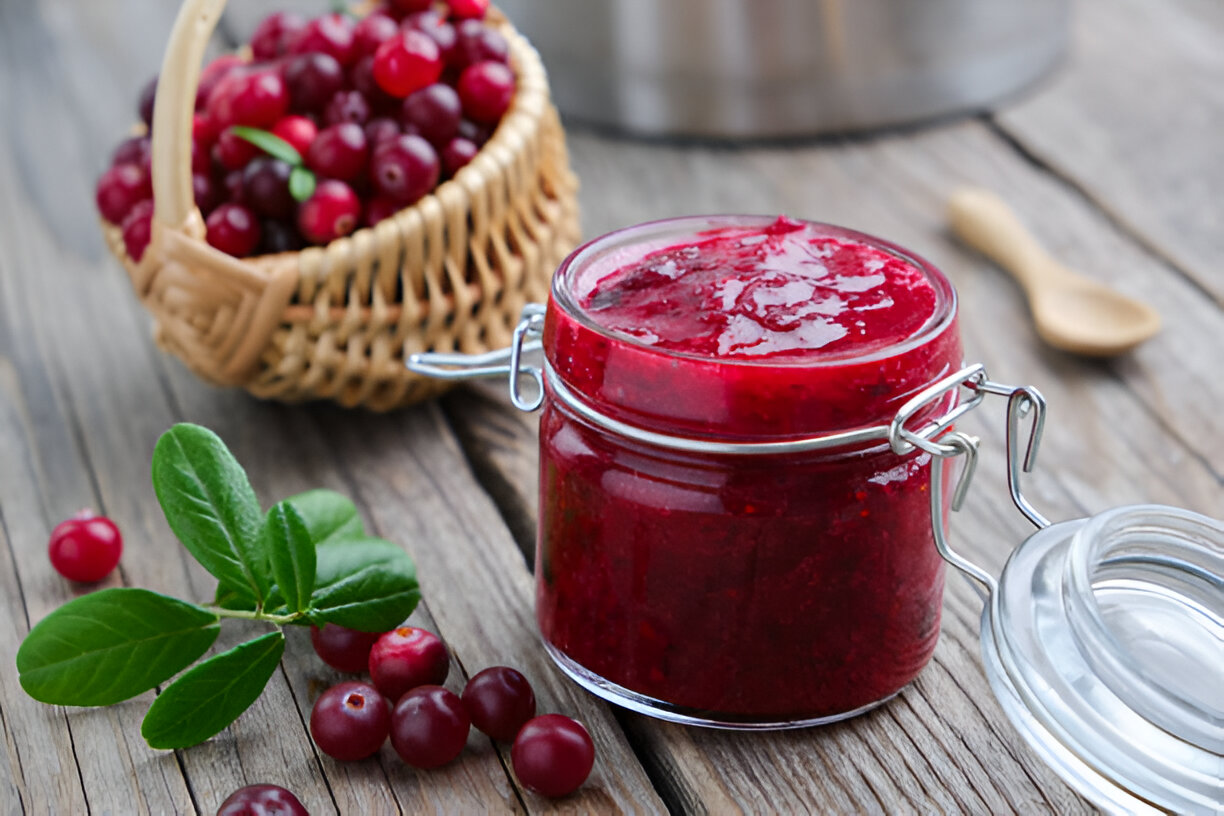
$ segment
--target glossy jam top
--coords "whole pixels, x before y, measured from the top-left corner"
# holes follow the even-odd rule
[[[754,216],[696,216],[642,224],[600,237],[571,253],[554,277],[544,328],[544,350],[555,377],[591,407],[607,416],[655,431],[690,436],[754,440],[795,438],[886,424],[909,397],[961,366],[955,295],[945,276],[924,260],[878,238],[830,225]]]
[[[707,230],[688,242],[653,250],[639,259],[612,269],[605,277],[585,276],[594,286],[579,295],[579,305],[597,324],[655,348],[721,359],[789,359],[806,361],[868,353],[901,344],[922,329],[936,312],[937,292],[921,271],[908,261],[862,242],[836,238],[807,223],[781,218],[764,228],[735,226]]]

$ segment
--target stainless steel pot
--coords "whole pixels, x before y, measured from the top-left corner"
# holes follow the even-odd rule
[[[1065,50],[1068,0],[500,0],[500,5],[541,52],[559,108],[572,118],[645,135],[686,135],[724,138],[793,136],[894,125],[983,106],[1026,85],[1046,71]]]

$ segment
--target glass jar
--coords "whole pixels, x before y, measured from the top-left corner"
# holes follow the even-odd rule
[[[930,658],[938,638],[944,570],[932,539],[928,453],[915,449],[899,456],[879,434],[909,398],[961,366],[954,291],[942,273],[921,259],[877,238],[826,225],[807,225],[825,237],[872,246],[920,270],[937,295],[933,314],[919,328],[888,347],[795,361],[728,359],[663,350],[598,324],[580,305],[583,294],[622,264],[716,228],[767,228],[772,218],[697,217],[640,225],[599,238],[570,255],[555,276],[542,334],[548,369],[540,428],[540,520],[537,559],[537,617],[544,640],[555,661],[581,685],[624,706],[676,721],[746,728],[801,726],[847,718],[886,701],[912,680]],[[952,406],[957,395],[950,393],[915,416],[916,424]]]

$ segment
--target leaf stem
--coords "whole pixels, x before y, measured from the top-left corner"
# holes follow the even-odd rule
[[[279,625],[291,623],[302,617],[302,613],[294,613],[279,615],[249,610],[232,610],[214,606],[207,606],[206,609],[219,617],[224,617],[240,619],[261,621]]]

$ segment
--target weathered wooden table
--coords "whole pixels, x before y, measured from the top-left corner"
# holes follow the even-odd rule
[[[0,563],[0,735],[0,813],[211,813],[228,793],[247,782],[270,781],[290,787],[317,813],[544,811],[1078,812],[1092,809],[1026,748],[990,694],[978,653],[978,599],[958,576],[948,580],[943,635],[933,661],[913,686],[880,710],[835,727],[776,734],[727,733],[670,726],[613,709],[567,683],[547,661],[534,629],[529,558],[535,526],[534,418],[517,414],[492,390],[459,391],[436,404],[382,416],[322,406],[284,407],[202,385],[151,345],[148,320],[100,238],[91,197],[94,180],[132,116],[136,89],[156,70],[174,9],[148,0],[3,0],[0,4]],[[965,348],[999,380],[1039,385],[1052,406],[1041,463],[1028,488],[1036,505],[1058,520],[1124,503],[1161,501],[1220,516],[1224,467],[1224,312],[1224,6],[1209,0],[1082,0],[1075,5],[1072,53],[1047,83],[989,115],[863,138],[743,148],[645,143],[571,131],[587,235],[646,219],[698,211],[778,212],[844,224],[889,237],[940,264],[960,289]],[[30,626],[79,591],[54,574],[44,551],[51,526],[82,506],[99,507],[121,525],[128,543],[120,570],[107,581],[203,600],[213,584],[172,539],[149,486],[149,459],[156,436],[179,419],[209,424],[232,445],[266,503],[311,486],[329,486],[353,496],[372,529],[406,547],[417,560],[426,600],[414,618],[443,635],[453,650],[452,686],[488,664],[517,664],[534,680],[543,709],[570,713],[587,722],[597,742],[598,760],[588,785],[570,799],[551,803],[521,789],[507,770],[509,753],[474,734],[462,758],[437,772],[416,773],[386,748],[376,759],[341,765],[314,751],[304,721],[317,694],[338,678],[315,658],[303,631],[293,631],[283,664],[259,702],[220,736],[187,751],[155,753],[141,739],[138,725],[151,695],[110,709],[64,710],[30,701],[18,685],[12,656]],[[965,181],[992,187],[1014,203],[1039,237],[1067,262],[1155,305],[1168,321],[1162,334],[1124,359],[1094,363],[1051,351],[1037,342],[1016,287],[1001,271],[947,237],[942,206],[948,190]],[[1029,530],[1005,497],[1001,414],[996,405],[965,423],[984,438],[984,460],[967,509],[952,520],[955,540],[993,571]],[[228,34],[243,36],[265,5],[233,4]],[[245,632],[237,625],[221,637],[233,643]]]

